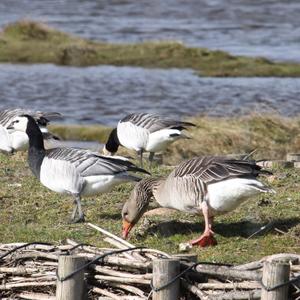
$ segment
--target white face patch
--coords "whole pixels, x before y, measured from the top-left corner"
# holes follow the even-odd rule
[[[12,130],[26,132],[28,120],[26,117],[21,117],[19,116],[14,118],[8,127],[9,130]]]

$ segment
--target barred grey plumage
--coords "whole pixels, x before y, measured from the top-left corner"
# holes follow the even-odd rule
[[[196,157],[192,159],[186,161],[181,164],[169,175],[175,177],[192,176],[197,178],[207,184],[231,178],[247,176],[252,176],[256,177],[261,173],[267,174],[271,173],[265,170],[264,170],[253,161],[247,160],[243,160],[229,159],[225,157],[217,156],[206,156],[202,157]]]
[[[124,182],[133,181],[138,181],[141,179],[127,172],[141,172],[149,174],[148,172],[136,166],[124,158],[118,158],[106,157],[98,154],[91,151],[74,148],[57,148],[45,150],[42,135],[38,125],[30,115],[17,116],[8,127],[9,129],[24,132],[28,135],[29,139],[28,164],[31,170],[44,186],[56,192],[70,194],[74,197],[76,204],[72,216],[72,221],[84,221],[84,215],[81,208],[81,195],[92,195],[109,191],[115,186]],[[78,218],[75,217],[78,211]]]
[[[177,127],[178,128],[184,129],[184,127],[195,126],[193,123],[180,121],[163,117],[156,114],[142,113],[132,113],[120,120],[120,123],[129,122],[139,127],[146,129],[151,133],[162,129],[171,128]]]
[[[57,148],[53,149],[47,150],[45,156],[50,159],[67,161],[74,165],[77,171],[84,177],[98,175],[111,175],[129,171],[138,172],[142,172],[147,173],[146,171],[136,166],[128,160],[108,157],[100,155],[94,152],[87,150],[72,148]]]
[[[124,228],[123,227],[124,237],[126,237],[130,229],[139,219],[147,207],[152,196],[163,207],[173,208],[182,211],[193,213],[203,213],[205,220],[205,230],[203,235],[198,239],[190,243],[194,244],[199,242],[204,244],[203,239],[207,237],[210,243],[213,233],[211,229],[213,216],[225,213],[233,210],[245,200],[262,192],[275,192],[257,179],[259,174],[272,174],[264,170],[253,161],[243,160],[229,159],[225,157],[207,156],[205,157],[198,157],[185,161],[180,164],[165,178],[147,178],[138,183],[131,194],[130,198],[124,206],[122,211]]]
[[[119,121],[117,128],[113,129],[103,149],[104,153],[112,155],[118,151],[118,147],[121,145],[128,149],[135,150],[140,156],[140,163],[142,163],[143,152],[150,152],[149,157],[149,161],[152,162],[155,152],[160,152],[165,150],[170,144],[178,139],[189,138],[183,131],[189,127],[195,125],[189,122],[184,122],[162,117],[158,115],[146,113],[134,113],[125,117]]]
[[[38,123],[41,122],[40,126],[41,125],[46,126],[49,121],[53,119],[57,118],[61,116],[61,114],[56,112],[46,112],[27,110],[29,109],[14,108],[16,109],[8,109],[0,111],[0,125],[7,127],[10,123],[12,119],[18,116],[23,115],[31,115]]]

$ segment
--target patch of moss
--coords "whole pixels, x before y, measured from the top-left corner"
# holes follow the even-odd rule
[[[231,55],[223,51],[213,51],[203,48],[197,48],[187,47],[180,43],[176,42],[149,42],[134,44],[114,44],[91,41],[73,36],[48,27],[40,23],[25,20],[6,26],[0,34],[0,62],[23,63],[52,63],[60,65],[82,66],[99,65],[134,66],[152,68],[190,68],[196,70],[203,76],[267,76],[296,77],[300,76],[300,64],[292,63],[276,63],[264,58],[255,58]]]

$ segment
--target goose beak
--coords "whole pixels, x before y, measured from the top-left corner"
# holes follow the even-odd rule
[[[133,228],[134,224],[129,222],[125,220],[123,220],[122,233],[122,235],[123,239],[127,239],[128,235],[132,228]]]
[[[14,128],[12,124],[11,124],[5,129],[9,130],[13,130]]]

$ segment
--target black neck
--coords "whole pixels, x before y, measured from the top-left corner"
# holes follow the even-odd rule
[[[26,132],[27,136],[28,134],[29,142],[29,148],[34,148],[40,150],[45,150],[44,148],[44,144],[43,137],[42,133],[40,129],[35,121],[32,117],[28,116],[28,122]]]
[[[117,133],[117,128],[114,128],[111,132],[109,136],[108,140],[105,146],[106,150],[113,153],[117,152],[118,148],[120,145],[120,144]]]
[[[45,151],[43,137],[42,133],[40,129],[35,121],[31,116],[27,116],[28,120],[28,122],[26,132],[29,138],[29,143],[28,160],[29,166],[34,175],[38,178],[40,178],[40,169],[45,155]]]

